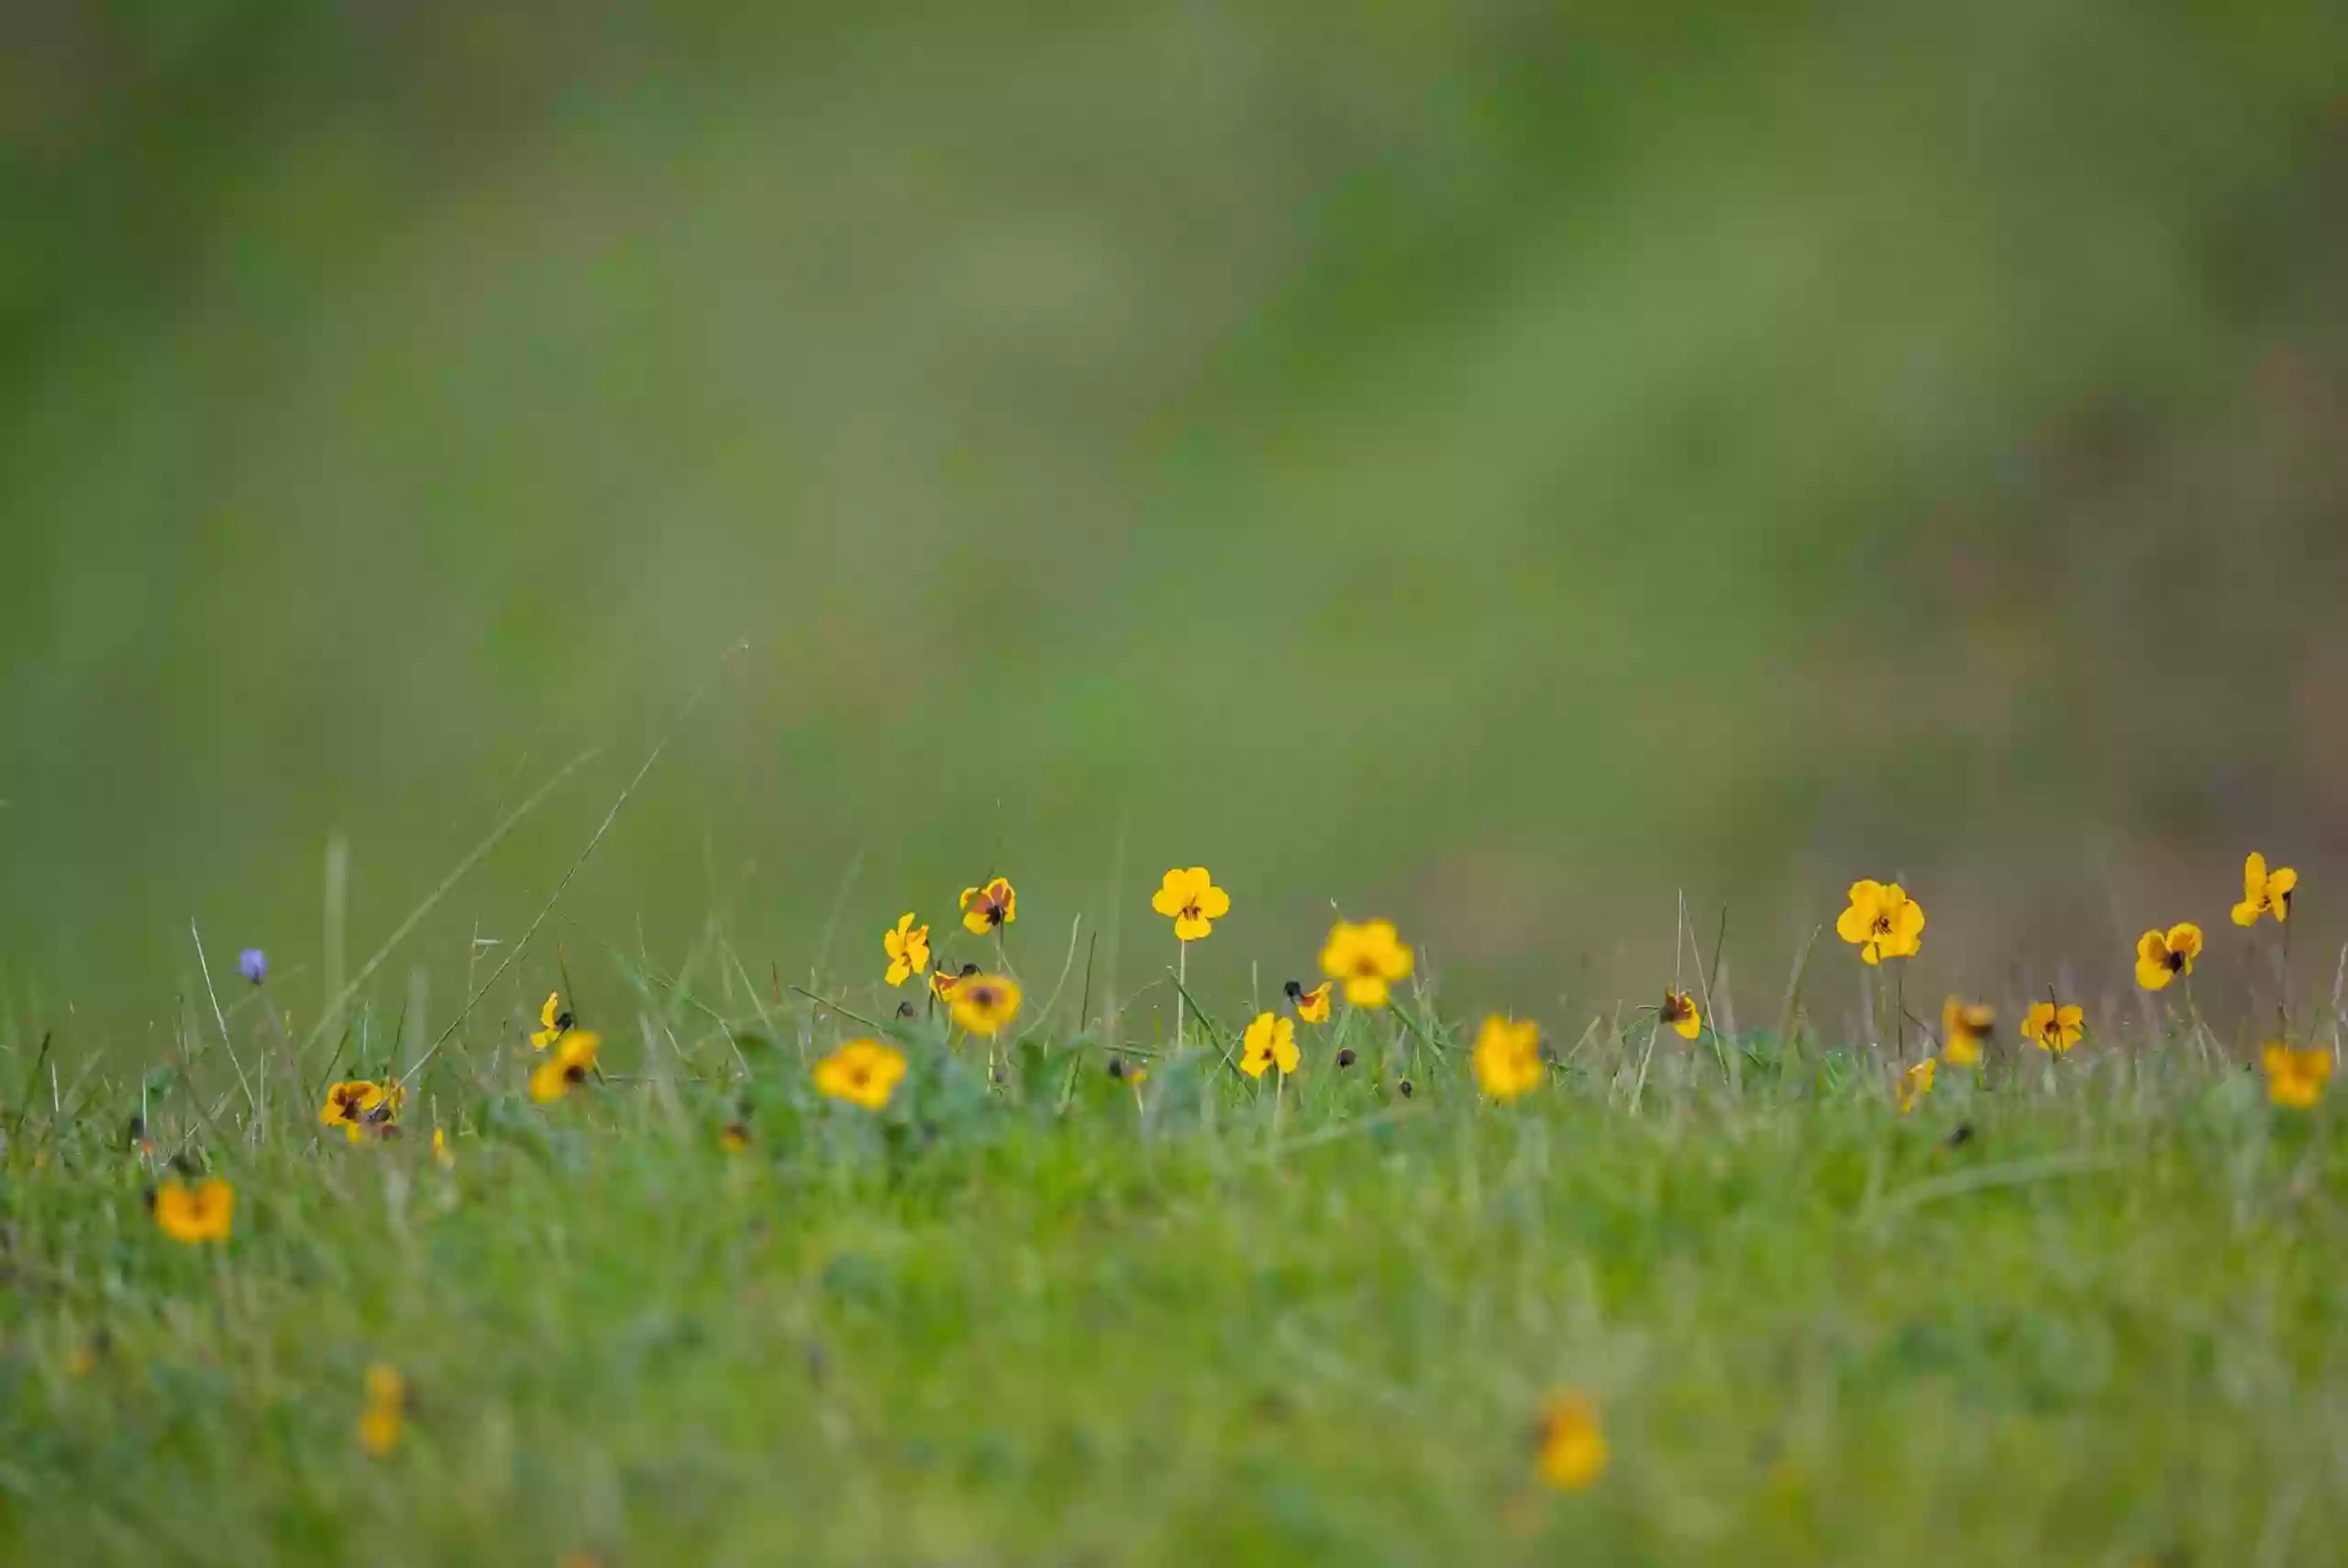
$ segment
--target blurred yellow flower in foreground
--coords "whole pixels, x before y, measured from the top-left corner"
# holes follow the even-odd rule
[[[369,1366],[365,1375],[366,1400],[358,1426],[360,1443],[369,1455],[382,1459],[393,1450],[404,1430],[407,1393],[405,1378],[394,1368],[382,1363]]]
[[[1023,995],[1017,984],[1007,977],[976,972],[960,977],[950,995],[953,1020],[971,1034],[991,1038],[1001,1032],[1017,1013]]]
[[[959,896],[964,925],[972,934],[982,935],[1016,921],[1016,891],[1006,878],[993,878],[981,888],[966,888]]]
[[[909,978],[926,973],[930,962],[929,928],[925,924],[915,926],[915,913],[903,913],[893,929],[883,933],[884,951],[890,961],[885,976],[886,983],[892,987],[902,987]]]
[[[1902,1072],[1899,1078],[1896,1089],[1899,1108],[1901,1114],[1910,1114],[1919,1101],[1932,1091],[1936,1076],[1937,1059],[1928,1057]]]
[[[1240,1068],[1251,1077],[1259,1079],[1268,1068],[1276,1065],[1283,1076],[1294,1074],[1301,1064],[1301,1053],[1295,1042],[1295,1022],[1268,1010],[1261,1013],[1245,1031]]]
[[[1395,926],[1389,921],[1376,920],[1359,924],[1340,922],[1333,927],[1322,957],[1324,974],[1345,985],[1346,999],[1353,1007],[1369,1009],[1386,1006],[1391,984],[1411,975],[1414,961],[1412,950],[1400,943]]]
[[[534,1067],[529,1081],[529,1091],[533,1099],[546,1104],[562,1099],[572,1087],[583,1081],[593,1068],[600,1047],[600,1037],[592,1032],[571,1030],[561,1035],[558,1049]]]
[[[1510,1101],[1540,1086],[1545,1077],[1539,1052],[1539,1032],[1537,1022],[1514,1021],[1497,1014],[1485,1018],[1470,1060],[1482,1093],[1498,1101]]]
[[[1600,1425],[1598,1405],[1589,1396],[1572,1390],[1551,1395],[1545,1406],[1536,1462],[1541,1478],[1550,1485],[1562,1490],[1580,1490],[1592,1485],[1606,1472],[1610,1460],[1609,1448]]]
[[[191,1187],[175,1178],[165,1181],[154,1189],[149,1201],[159,1228],[172,1240],[191,1243],[227,1239],[230,1233],[235,1205],[235,1190],[225,1178],[213,1177]]]
[[[1210,872],[1204,867],[1170,870],[1165,873],[1160,889],[1151,898],[1154,911],[1173,920],[1177,939],[1186,943],[1204,938],[1212,933],[1213,922],[1227,915],[1231,906],[1227,892],[1213,884]]]
[[[2298,880],[2296,870],[2286,867],[2270,871],[2264,855],[2254,852],[2246,857],[2243,876],[2244,900],[2232,910],[2232,918],[2238,926],[2254,926],[2261,915],[2271,912],[2278,922],[2288,920],[2292,898]]]
[[[1988,1005],[1966,1003],[1954,995],[1944,1001],[1943,1019],[1943,1055],[1953,1066],[1973,1066],[1980,1060],[1983,1043],[1995,1026],[1995,1011]]]
[[[1685,991],[1668,990],[1660,1007],[1660,1021],[1689,1040],[1699,1038],[1701,1028],[1700,1015],[1693,999]]]
[[[2318,1048],[2297,1050],[2278,1041],[2266,1043],[2262,1052],[2270,1099],[2274,1104],[2297,1109],[2312,1109],[2320,1101],[2334,1066],[2331,1053]]]
[[[885,1109],[907,1069],[903,1054],[884,1043],[869,1039],[850,1040],[814,1066],[814,1082],[820,1093],[876,1111]]]
[[[1860,947],[1862,959],[1872,966],[1885,958],[1910,956],[1919,952],[1925,914],[1898,883],[1883,884],[1867,878],[1855,882],[1848,891],[1848,906],[1838,919],[1836,928],[1843,940]]]
[[[2042,1049],[2059,1056],[2066,1054],[2083,1036],[2083,1009],[2076,1005],[2060,1005],[2051,1000],[2033,1004],[2028,1010],[2022,1027],[2022,1035]]]
[[[2165,933],[2156,929],[2143,933],[2137,943],[2135,974],[2139,986],[2149,990],[2162,990],[2179,976],[2190,977],[2194,963],[2204,949],[2204,936],[2198,926],[2187,922],[2175,925]]]

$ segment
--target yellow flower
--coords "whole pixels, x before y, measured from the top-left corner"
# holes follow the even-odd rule
[[[1378,1008],[1388,1004],[1390,984],[1411,975],[1414,964],[1412,950],[1400,944],[1395,927],[1389,921],[1376,920],[1359,925],[1342,922],[1334,926],[1321,958],[1325,975],[1345,983],[1347,1003],[1357,1008]]]
[[[1539,1052],[1539,1025],[1530,1021],[1519,1022],[1497,1014],[1486,1017],[1470,1059],[1481,1090],[1494,1100],[1507,1102],[1540,1086],[1545,1074]]]
[[[535,1066],[528,1082],[532,1099],[544,1104],[560,1099],[574,1086],[583,1081],[594,1067],[601,1037],[592,1032],[572,1029],[561,1035],[559,1050]]]
[[[1898,1079],[1897,1091],[1899,1109],[1902,1115],[1911,1112],[1918,1101],[1930,1093],[1933,1088],[1937,1065],[1936,1059],[1928,1057],[1904,1071]]]
[[[1944,1001],[1943,1020],[1944,1057],[1953,1066],[1972,1066],[1979,1061],[1983,1043],[1994,1028],[1995,1011],[1985,1004],[1967,1004],[1953,995]]]
[[[1667,993],[1660,1009],[1660,1021],[1689,1040],[1698,1039],[1701,1029],[1700,1015],[1692,998],[1686,992],[1671,990]]]
[[[2286,867],[2270,872],[2263,854],[2254,853],[2246,857],[2243,878],[2244,900],[2232,911],[2232,922],[2241,927],[2253,927],[2262,914],[2272,912],[2278,922],[2288,920],[2292,897],[2298,882],[2297,870]]]
[[[720,1131],[718,1141],[720,1148],[728,1154],[738,1154],[746,1152],[749,1145],[748,1128],[739,1122],[729,1124]]]
[[[2179,975],[2190,977],[2194,962],[2203,950],[2204,939],[2200,928],[2188,922],[2173,926],[2165,933],[2157,929],[2144,933],[2137,944],[2136,977],[2140,987],[2149,990],[2161,990]]]
[[[930,988],[935,997],[940,1001],[950,1003],[960,982],[978,974],[978,965],[966,962],[958,972],[948,972],[942,966],[930,975]]]
[[[1016,1014],[1023,998],[1019,986],[1007,977],[970,972],[959,979],[951,994],[952,1019],[971,1034],[991,1038],[1001,1032]]]
[[[2262,1050],[2271,1102],[2280,1106],[2304,1110],[2315,1108],[2334,1068],[2331,1054],[2318,1048],[2296,1050],[2280,1041],[2268,1042]]]
[[[235,1204],[235,1190],[226,1179],[213,1176],[191,1187],[176,1178],[164,1181],[152,1192],[150,1201],[158,1227],[173,1240],[192,1243],[226,1239],[230,1233]]]
[[[372,1457],[382,1458],[394,1448],[404,1430],[407,1397],[405,1380],[395,1368],[381,1363],[369,1366],[365,1375],[366,1400],[359,1424],[359,1438],[363,1450]]]
[[[1316,1024],[1325,1023],[1331,1016],[1331,993],[1335,981],[1325,980],[1308,992],[1299,981],[1288,981],[1285,990],[1294,1006],[1298,1021]]]
[[[378,1131],[393,1123],[405,1089],[393,1080],[380,1084],[366,1080],[347,1080],[331,1085],[317,1119],[321,1126],[344,1128],[348,1140],[356,1143],[369,1131]]]
[[[966,888],[959,896],[964,925],[973,934],[981,935],[1015,922],[1016,891],[1005,878],[994,878],[982,888]]]
[[[1595,1400],[1586,1394],[1567,1390],[1551,1396],[1545,1408],[1538,1450],[1538,1469],[1543,1481],[1560,1490],[1580,1490],[1595,1483],[1608,1468],[1610,1455]]]
[[[1265,1010],[1245,1031],[1240,1068],[1251,1077],[1259,1079],[1268,1068],[1276,1065],[1284,1077],[1297,1072],[1301,1055],[1295,1041],[1295,1027],[1292,1021]]]
[[[929,931],[925,924],[915,926],[915,914],[908,912],[901,916],[894,929],[884,933],[882,940],[885,953],[890,961],[885,978],[890,987],[901,987],[908,978],[926,973],[930,965]]]
[[[557,1042],[574,1026],[575,1021],[570,1013],[561,1009],[559,992],[550,992],[541,1009],[540,1019],[543,1027],[529,1038],[534,1049],[543,1050]]]
[[[449,1144],[444,1128],[435,1128],[431,1142],[432,1152],[435,1159],[444,1169],[453,1169],[456,1163],[456,1156]]]
[[[2059,1005],[2052,1001],[2034,1003],[2028,1010],[2022,1028],[2024,1036],[2041,1048],[2059,1056],[2066,1054],[2083,1036],[2083,1009],[2076,1005]]]
[[[1213,922],[1229,914],[1230,900],[1226,892],[1213,885],[1210,872],[1202,867],[1185,869],[1170,869],[1163,877],[1161,888],[1153,895],[1152,907],[1157,912],[1173,919],[1177,939],[1186,943],[1204,938],[1212,933]]]
[[[1884,958],[1911,956],[1919,951],[1926,917],[1919,905],[1911,900],[1899,883],[1884,884],[1863,878],[1849,889],[1849,906],[1837,920],[1837,933],[1845,941],[1860,947],[1863,960],[1872,966]]]
[[[875,1040],[862,1039],[848,1041],[814,1066],[814,1081],[818,1090],[830,1098],[845,1100],[874,1112],[885,1109],[907,1069],[904,1056],[893,1047]]]

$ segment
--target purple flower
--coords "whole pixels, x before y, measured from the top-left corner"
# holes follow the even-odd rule
[[[265,953],[259,949],[247,949],[240,953],[238,966],[239,972],[246,980],[257,986],[262,983],[266,977],[268,966]]]

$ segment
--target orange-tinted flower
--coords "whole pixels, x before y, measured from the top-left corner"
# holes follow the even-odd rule
[[[1314,1024],[1325,1023],[1331,1016],[1331,993],[1335,981],[1324,979],[1319,986],[1308,991],[1297,981],[1289,981],[1284,991],[1291,1000],[1299,1021]]]
[[[1551,1396],[1545,1406],[1536,1463],[1543,1481],[1560,1490],[1581,1490],[1595,1483],[1607,1470],[1611,1453],[1600,1425],[1598,1403],[1589,1396],[1577,1391],[1563,1391]]]
[[[951,1005],[954,1021],[970,1033],[991,1038],[1000,1033],[1015,1017],[1022,1000],[1020,987],[1008,977],[975,972],[961,978],[952,991]]]
[[[925,924],[915,926],[915,914],[908,912],[901,916],[893,930],[883,933],[884,951],[890,961],[885,976],[886,983],[892,987],[901,987],[910,978],[926,972],[930,963],[929,929]]]
[[[1245,1031],[1240,1066],[1249,1077],[1259,1079],[1268,1068],[1276,1065],[1284,1077],[1297,1072],[1301,1057],[1295,1040],[1295,1026],[1293,1021],[1265,1010]]]
[[[1015,922],[1016,895],[1012,884],[1000,877],[987,882],[983,888],[966,888],[959,896],[964,925],[973,934],[983,935]]]
[[[153,1190],[150,1201],[158,1226],[167,1236],[183,1242],[193,1243],[227,1239],[230,1234],[235,1205],[235,1191],[225,1178],[213,1177],[191,1187],[175,1178],[164,1181]]]
[[[899,1050],[876,1040],[861,1039],[847,1042],[814,1066],[814,1080],[818,1090],[827,1096],[852,1103],[874,1112],[885,1109],[906,1072],[906,1060]]]
[[[1849,905],[1837,921],[1838,936],[1860,948],[1863,960],[1872,966],[1884,958],[1911,956],[1920,950],[1922,933],[1925,924],[1924,913],[1898,883],[1885,884],[1864,878],[1849,888]]]
[[[1187,943],[1203,938],[1212,933],[1213,922],[1228,914],[1231,901],[1224,890],[1213,885],[1210,872],[1202,867],[1171,870],[1165,873],[1160,889],[1151,898],[1154,911],[1173,920],[1177,939]]]
[[[930,988],[939,1001],[950,1003],[956,989],[961,981],[976,975],[979,971],[976,963],[965,963],[958,971],[949,972],[941,966],[930,975]]]
[[[2294,892],[2298,879],[2296,870],[2286,867],[2270,871],[2264,855],[2254,852],[2246,857],[2243,878],[2244,900],[2232,910],[2232,920],[2238,926],[2252,927],[2261,916],[2271,912],[2278,922],[2288,920]]]
[[[1904,1071],[1898,1080],[1896,1092],[1899,1112],[1904,1115],[1911,1112],[1917,1103],[1933,1090],[1936,1074],[1937,1059],[1928,1057]]]
[[[2194,962],[2203,950],[2204,939],[2200,928],[2188,922],[2177,924],[2165,932],[2154,930],[2144,933],[2137,944],[2136,976],[2140,987],[2151,990],[2161,990],[2179,976],[2191,976]]]
[[[2034,1003],[2029,1010],[2022,1026],[2023,1036],[2040,1048],[2058,1056],[2067,1054],[2083,1037],[2083,1009],[2076,1005],[2059,1005],[2053,1001]]]
[[[1322,956],[1325,975],[1345,984],[1347,1003],[1357,1008],[1379,1008],[1389,1002],[1390,985],[1412,973],[1414,959],[1412,950],[1400,943],[1394,924],[1382,919],[1358,924],[1340,922],[1334,926]]]
[[[2335,1065],[2330,1053],[2320,1049],[2293,1049],[2281,1041],[2266,1043],[2262,1053],[2270,1099],[2276,1105],[2302,1110],[2312,1109],[2319,1103]]]
[[[349,1080],[331,1084],[318,1117],[319,1125],[344,1128],[348,1141],[357,1143],[367,1133],[391,1126],[395,1121],[399,1105],[404,1098],[404,1089],[394,1080],[379,1084],[369,1080]]]
[[[1699,1037],[1701,1028],[1701,1019],[1694,999],[1687,992],[1672,990],[1667,992],[1660,1009],[1660,1021],[1687,1039],[1693,1040]]]
[[[1489,1015],[1484,1021],[1470,1060],[1481,1091],[1495,1100],[1507,1102],[1540,1086],[1545,1076],[1539,1050],[1539,1025],[1530,1021],[1519,1021],[1499,1015]]]
[[[534,1100],[546,1104],[561,1099],[573,1087],[584,1081],[594,1067],[600,1045],[600,1037],[593,1032],[572,1029],[562,1035],[557,1051],[538,1063],[529,1078],[529,1091]]]
[[[1973,1066],[1980,1060],[1983,1043],[1995,1027],[1995,1012],[1985,1004],[1969,1004],[1952,995],[1944,1003],[1943,1020],[1943,1052],[1944,1059],[1953,1066]]]

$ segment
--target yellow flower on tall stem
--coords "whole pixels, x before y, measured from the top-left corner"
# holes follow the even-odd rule
[[[233,1186],[224,1178],[211,1177],[191,1187],[175,1177],[162,1182],[150,1193],[149,1202],[159,1228],[172,1239],[187,1243],[226,1240],[230,1234],[236,1200]]]
[[[2180,976],[2190,977],[2195,961],[2204,950],[2204,935],[2198,926],[2187,922],[2174,925],[2165,933],[2157,929],[2145,932],[2137,943],[2135,974],[2139,986],[2149,990],[2161,990]]]
[[[1520,1021],[1500,1015],[1489,1015],[1484,1021],[1471,1055],[1471,1064],[1481,1091],[1495,1101],[1508,1102],[1540,1086],[1545,1076],[1540,1055],[1538,1024],[1530,1021]]]
[[[1000,1033],[1015,1017],[1023,996],[1017,984],[1007,977],[977,972],[961,977],[951,991],[951,1005],[953,1020],[969,1033],[991,1039]]]
[[[1277,1066],[1283,1077],[1296,1073],[1301,1063],[1301,1053],[1295,1040],[1294,1021],[1265,1010],[1244,1032],[1241,1071],[1258,1080],[1268,1068]]]
[[[1911,1112],[1917,1103],[1933,1090],[1936,1074],[1937,1059],[1928,1057],[1900,1073],[1896,1090],[1899,1112],[1904,1115]]]
[[[570,1088],[584,1081],[594,1068],[600,1046],[600,1037],[593,1032],[573,1029],[562,1035],[557,1051],[539,1062],[530,1074],[529,1091],[534,1101],[548,1103],[561,1099]]]
[[[1944,1001],[1942,1035],[1944,1058],[1952,1066],[1969,1066],[1980,1061],[1983,1044],[1996,1025],[1994,1010],[1984,1004],[1966,1003],[1953,995]]]
[[[2234,907],[2231,914],[2234,923],[2246,928],[2254,925],[2262,915],[2271,913],[2278,922],[2287,922],[2298,877],[2295,869],[2285,867],[2270,871],[2264,854],[2253,852],[2246,858],[2243,876],[2244,894],[2243,901]]]
[[[1382,1007],[1389,1002],[1391,984],[1411,975],[1415,960],[1412,949],[1401,944],[1394,924],[1383,919],[1358,924],[1341,922],[1334,925],[1322,956],[1324,974],[1344,984],[1348,1005],[1368,1010]]]
[[[1850,887],[1847,909],[1837,919],[1836,931],[1844,942],[1859,946],[1863,961],[1873,966],[1885,958],[1911,956],[1919,952],[1925,914],[1898,883],[1884,884],[1863,878]]]
[[[2041,1049],[2057,1056],[2066,1055],[2083,1037],[2083,1009],[2077,1005],[2067,1005],[2050,1000],[2033,1004],[2028,1010],[2022,1027],[2022,1035]]]
[[[1152,909],[1173,921],[1176,938],[1183,944],[1202,939],[1212,933],[1213,922],[1227,915],[1231,906],[1227,892],[1213,884],[1210,872],[1203,867],[1166,871],[1159,889],[1152,896]]]
[[[395,1081],[347,1080],[331,1085],[318,1116],[319,1125],[344,1129],[348,1141],[357,1143],[369,1132],[378,1132],[393,1124],[405,1090]]]
[[[875,1039],[850,1040],[814,1066],[814,1082],[819,1092],[876,1112],[886,1108],[907,1070],[903,1053]]]
[[[2278,1106],[2302,1110],[2313,1109],[2320,1099],[2334,1066],[2331,1054],[2320,1048],[2294,1049],[2283,1041],[2270,1041],[2263,1046],[2262,1056],[2271,1101]]]
[[[975,935],[985,935],[1016,921],[1016,893],[1008,879],[997,877],[990,880],[981,888],[966,888],[959,896],[965,928]]]
[[[573,1014],[561,1008],[559,992],[550,992],[542,1006],[540,1016],[542,1028],[531,1035],[530,1042],[534,1049],[544,1050],[557,1042],[575,1025]]]
[[[365,1378],[366,1401],[358,1425],[360,1445],[369,1455],[379,1459],[389,1454],[396,1445],[404,1429],[407,1401],[406,1379],[394,1368],[382,1363],[369,1366]]]
[[[930,963],[929,929],[925,924],[915,926],[915,914],[908,912],[901,916],[893,930],[884,932],[882,940],[885,953],[890,961],[885,976],[886,983],[893,988],[902,986],[910,978],[926,973]]]
[[[1611,1458],[1600,1423],[1598,1405],[1592,1397],[1578,1391],[1564,1391],[1552,1395],[1544,1407],[1536,1464],[1542,1480],[1557,1490],[1581,1490],[1592,1485],[1605,1473]]]
[[[1299,981],[1290,980],[1283,988],[1293,1005],[1298,1021],[1310,1024],[1326,1023],[1331,1016],[1331,993],[1335,981],[1325,979],[1318,986],[1308,992]]]
[[[1700,1015],[1693,998],[1684,991],[1667,990],[1660,1008],[1660,1021],[1688,1040],[1698,1039],[1701,1030]]]

